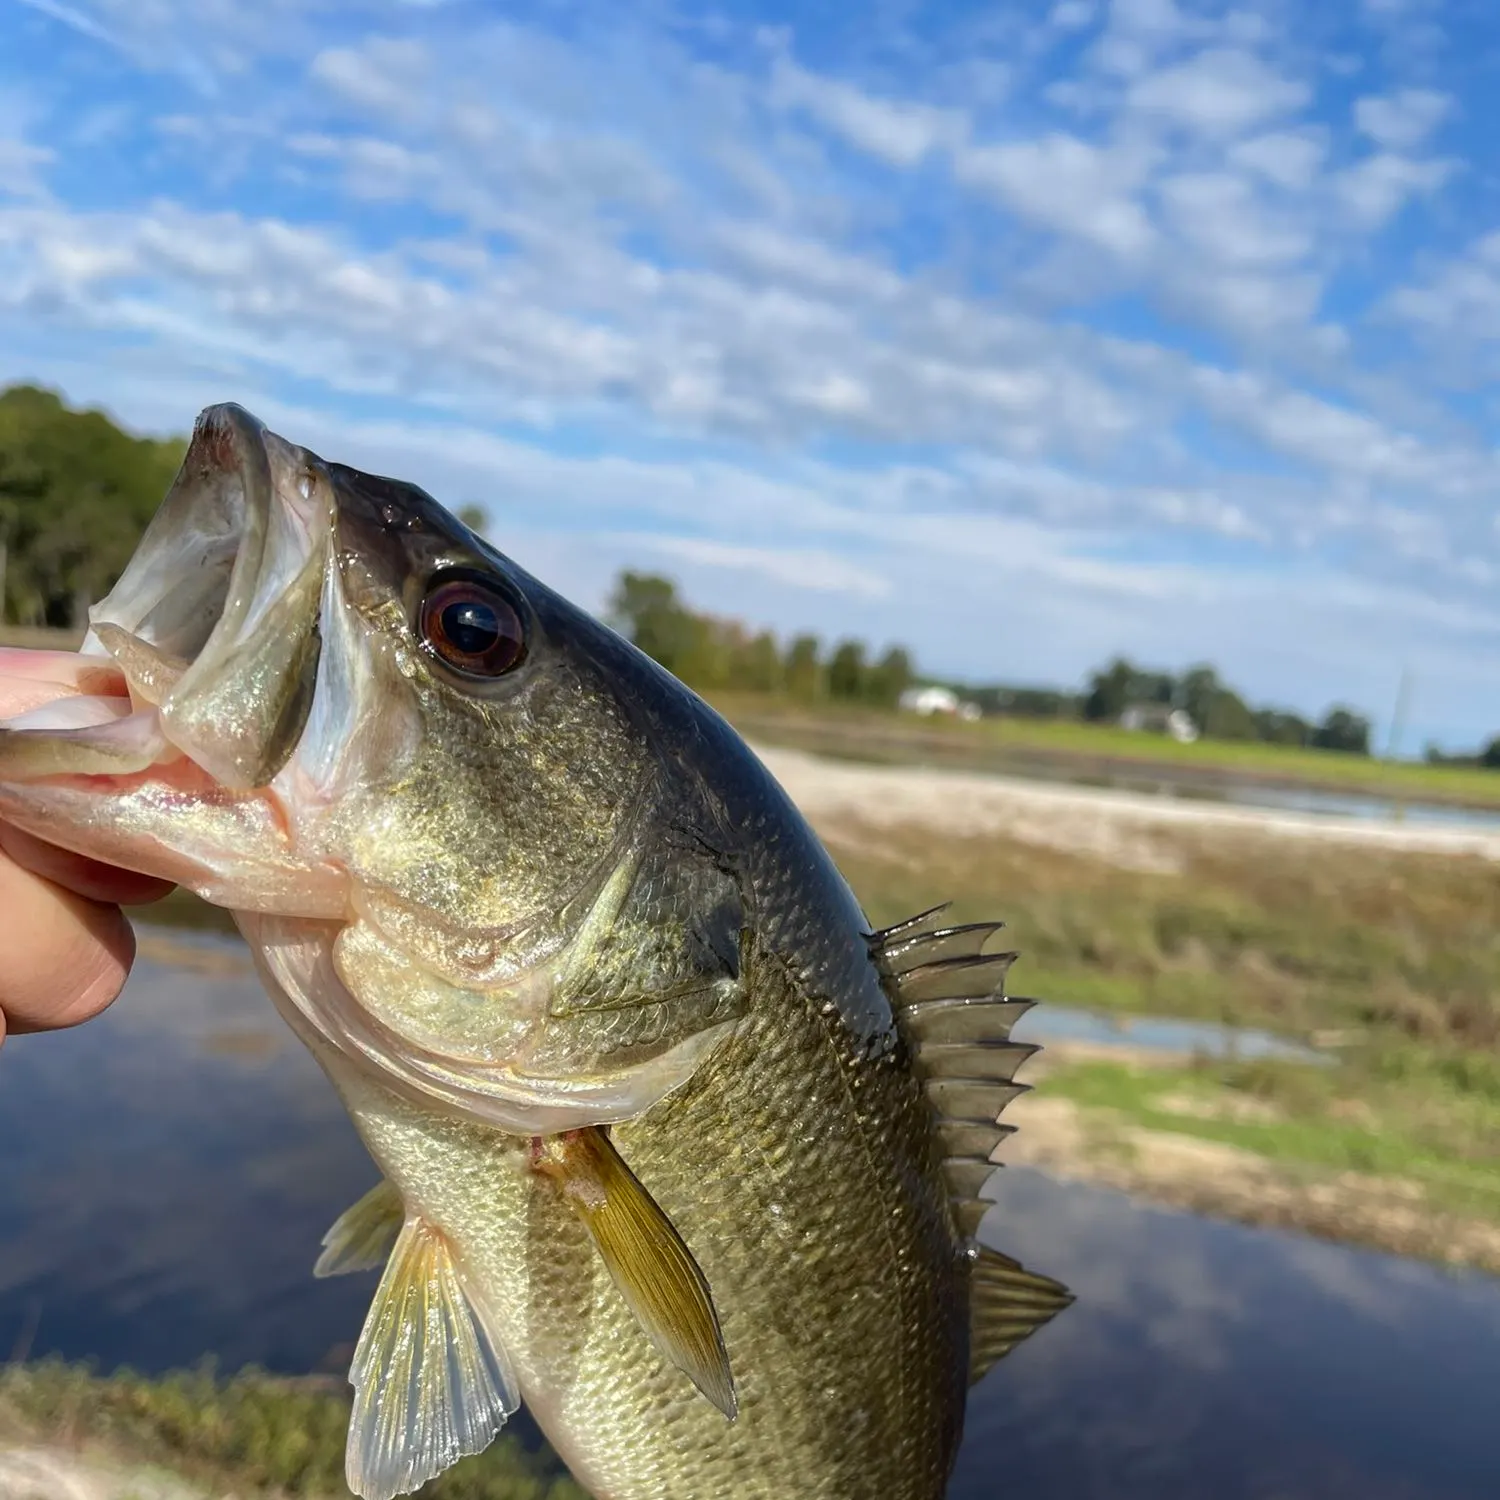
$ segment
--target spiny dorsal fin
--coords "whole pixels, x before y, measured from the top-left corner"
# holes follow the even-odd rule
[[[1006,996],[1005,983],[1015,952],[985,953],[985,944],[1004,925],[994,921],[943,927],[933,925],[943,906],[870,935],[870,949],[891,994],[897,1022],[936,1116],[934,1127],[942,1157],[942,1170],[960,1236],[971,1241],[988,1206],[980,1193],[998,1166],[993,1160],[995,1149],[1012,1128],[998,1123],[1003,1109],[1029,1086],[1015,1082],[1016,1071],[1039,1047],[1010,1041],[1011,1027],[1035,1002]]]
[[[515,1380],[479,1306],[468,1297],[446,1240],[421,1218],[408,1218],[402,1226],[366,1318],[349,1373],[354,1392],[346,1451],[346,1478],[350,1491],[366,1500],[388,1500],[410,1492],[463,1457],[486,1449],[518,1403]]]
[[[622,1295],[658,1351],[686,1374],[702,1394],[733,1422],[737,1413],[737,1397],[717,1315],[706,1278],[664,1211],[630,1170],[604,1131],[593,1127],[533,1141],[533,1167],[555,1179],[584,1224]]]
[[[977,1382],[996,1362],[1076,1299],[1064,1286],[1050,1278],[1025,1270],[1018,1261],[987,1248],[980,1248],[972,1263],[970,1273],[971,1327],[970,1360],[970,1384]]]
[[[324,1248],[314,1268],[314,1277],[329,1277],[377,1268],[387,1258],[405,1219],[405,1211],[400,1196],[387,1180],[383,1180],[342,1214],[324,1235],[322,1242]]]

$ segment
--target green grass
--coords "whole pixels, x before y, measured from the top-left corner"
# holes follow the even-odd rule
[[[1182,745],[1162,735],[1130,732],[1113,725],[998,717],[973,722],[925,720],[878,710],[828,703],[810,707],[762,694],[712,694],[712,702],[744,732],[761,739],[859,758],[903,762],[923,761],[1001,770],[1020,766],[1078,777],[1158,773],[1212,781],[1233,778],[1406,800],[1490,807],[1500,806],[1500,773],[1477,768],[1401,762],[1257,742],[1206,740]]]
[[[1046,1091],[1094,1109],[1108,1109],[1146,1128],[1217,1141],[1251,1151],[1274,1162],[1315,1169],[1318,1173],[1348,1172],[1395,1177],[1420,1184],[1434,1207],[1500,1222],[1500,1098],[1460,1093],[1407,1078],[1389,1079],[1362,1063],[1331,1070],[1266,1060],[1237,1064],[1200,1061],[1190,1068],[1145,1068],[1093,1060],[1055,1067],[1046,1074]]]
[[[0,1370],[0,1435],[102,1449],[117,1458],[151,1465],[219,1490],[229,1485],[242,1495],[246,1486],[279,1496],[344,1500],[343,1463],[349,1403],[343,1382],[291,1381],[249,1370],[224,1380],[206,1368],[151,1379],[125,1370],[105,1377],[86,1367],[51,1360]],[[462,1461],[417,1492],[425,1500],[587,1500],[551,1453],[528,1454],[514,1438],[502,1435],[485,1453]]]

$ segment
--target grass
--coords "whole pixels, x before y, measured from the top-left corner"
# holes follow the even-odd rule
[[[349,1401],[343,1382],[283,1379],[250,1369],[225,1380],[208,1368],[152,1378],[124,1370],[104,1377],[87,1367],[49,1360],[0,1371],[0,1437],[104,1452],[119,1461],[149,1464],[220,1492],[228,1485],[243,1495],[245,1487],[276,1496],[348,1500],[342,1473]],[[425,1500],[588,1500],[550,1453],[528,1454],[515,1438],[503,1435],[483,1454],[464,1460],[416,1492]]]
[[[1046,1073],[1044,1089],[1155,1128],[1224,1141],[1280,1161],[1329,1172],[1350,1170],[1417,1181],[1437,1204],[1500,1223],[1500,868],[1476,858],[1420,855],[1260,837],[1227,842],[1183,837],[1176,873],[1141,874],[1068,853],[994,838],[936,839],[920,830],[825,829],[831,848],[876,922],[893,921],[955,892],[954,920],[1003,916],[1021,958],[1012,972],[1012,992],[1090,1009],[1210,1020],[1237,1027],[1256,1026],[1298,1040],[1336,1044],[1336,1067],[1318,1068],[1283,1062],[1198,1063],[1191,1069],[1136,1069],[1107,1062],[1070,1065]],[[1187,1113],[1162,1104],[1185,1091],[1202,1096],[1203,1109]]]
[[[1416,1084],[1411,1078],[1384,1079],[1359,1066],[1327,1070],[1268,1060],[1224,1065],[1200,1060],[1186,1068],[1145,1068],[1094,1060],[1056,1067],[1046,1073],[1046,1091],[1094,1110],[1107,1110],[1145,1128],[1222,1142],[1274,1161],[1326,1174],[1348,1172],[1396,1178],[1420,1185],[1429,1204],[1457,1213],[1500,1223],[1500,1100]]]
[[[1475,857],[1428,855],[1260,838],[1214,841],[1186,836],[1174,843],[1181,868],[1165,875],[1118,869],[1086,856],[994,838],[939,838],[917,829],[885,831],[825,829],[831,848],[876,922],[893,920],[953,893],[955,920],[1003,915],[1022,957],[1015,983],[1065,1003],[1269,1027],[1301,1038],[1332,1029],[1455,1052],[1470,1086],[1500,1087],[1500,867]]]
[[[970,766],[979,769],[1023,769],[1087,779],[1139,775],[1163,775],[1210,791],[1230,779],[1386,798],[1488,808],[1500,806],[1500,773],[1478,768],[1394,761],[1265,743],[1207,740],[1182,745],[1162,735],[1131,732],[1112,725],[1000,717],[976,721],[920,720],[884,711],[828,703],[810,707],[766,695],[712,694],[714,705],[751,737],[855,758]]]

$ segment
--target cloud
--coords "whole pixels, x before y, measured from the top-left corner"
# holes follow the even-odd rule
[[[1451,111],[1453,101],[1448,95],[1429,89],[1407,88],[1387,96],[1366,96],[1356,100],[1353,116],[1359,129],[1382,147],[1392,152],[1409,152],[1422,144]]]
[[[1186,62],[1137,78],[1127,94],[1128,107],[1138,114],[1155,117],[1170,125],[1208,137],[1231,138],[1255,126],[1298,109],[1309,98],[1308,86],[1274,72],[1248,50],[1224,48],[1208,48]]]
[[[1151,245],[1155,233],[1144,210],[1131,194],[1144,178],[1148,162],[1137,152],[1098,146],[1067,133],[1055,132],[1034,140],[975,147],[960,153],[955,164],[959,181],[989,193],[1023,217],[1043,227],[1082,239],[1121,257],[1137,256]]]
[[[632,549],[650,552],[710,568],[757,574],[799,589],[883,599],[893,591],[887,577],[851,562],[846,558],[828,550],[755,547],[691,537],[670,537],[647,533],[634,533],[612,538]]]
[[[1312,186],[1317,179],[1327,156],[1327,143],[1321,131],[1305,129],[1272,131],[1238,141],[1230,148],[1229,159],[1236,167],[1252,172],[1273,185],[1289,192],[1299,192]]]
[[[1335,201],[1355,227],[1368,230],[1380,228],[1414,197],[1437,191],[1457,169],[1454,162],[1443,160],[1419,160],[1384,152],[1365,158],[1332,177],[1330,185]]]
[[[1279,266],[1306,257],[1312,245],[1306,230],[1290,222],[1280,222],[1259,202],[1253,184],[1239,175],[1222,172],[1185,173],[1164,179],[1158,188],[1167,216],[1180,237],[1216,262],[1226,266],[1243,267]]]
[[[1494,346],[1500,343],[1500,230],[1477,238],[1462,254],[1437,266],[1425,280],[1393,290],[1385,303],[1386,312],[1415,329],[1425,340],[1434,341],[1460,352],[1483,351],[1489,345],[1491,362],[1495,363]]]
[[[1450,402],[1443,382],[1493,372],[1500,257],[1472,199],[1458,131],[1430,146],[1443,121],[1476,113],[1462,76],[1359,42],[1363,97],[1350,105],[1348,74],[1310,68],[1324,35],[1300,13],[1129,0],[951,15],[888,12],[765,33],[727,13],[666,24],[651,10],[521,3],[500,24],[459,5],[330,14],[306,0],[269,0],[260,11],[223,0],[77,0],[42,0],[25,22],[49,58],[111,54],[86,87],[96,123],[80,130],[79,79],[0,57],[0,99],[39,73],[40,108],[0,119],[0,337],[16,374],[36,373],[159,425],[181,427],[195,401],[239,395],[353,459],[489,505],[496,529],[595,599],[618,564],[653,557],[716,607],[839,633],[902,631],[934,667],[1065,678],[1117,646],[1174,660],[1184,639],[1246,682],[1275,657],[1294,697],[1379,679],[1394,651],[1483,664],[1500,540],[1490,520],[1498,477],[1475,397]],[[1438,254],[1427,219],[1407,213],[1402,235],[1378,234],[1417,202],[1439,204],[1461,253]]]
[[[807,71],[780,57],[773,70],[770,93],[772,103],[779,109],[800,109],[856,148],[897,167],[912,167],[939,146],[951,147],[962,140],[967,131],[967,120],[962,111],[877,97],[843,81]]]

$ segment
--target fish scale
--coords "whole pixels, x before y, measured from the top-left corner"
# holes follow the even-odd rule
[[[812,997],[797,994],[778,960],[756,956],[751,1015],[702,1075],[646,1116],[613,1129],[620,1151],[683,1235],[716,1291],[741,1409],[731,1425],[647,1342],[573,1217],[547,1183],[524,1169],[524,1145],[402,1107],[331,1066],[358,1127],[388,1178],[448,1237],[469,1276],[489,1287],[531,1286],[532,1296],[513,1312],[496,1303],[502,1342],[517,1365],[524,1399],[541,1411],[558,1402],[559,1447],[581,1480],[612,1500],[781,1500],[794,1495],[842,1500],[925,1500],[941,1493],[956,1442],[965,1371],[950,1350],[967,1311],[958,1280],[930,1275],[934,1248],[956,1254],[929,1164],[925,1105],[908,1072],[861,1058],[863,1050]]]

